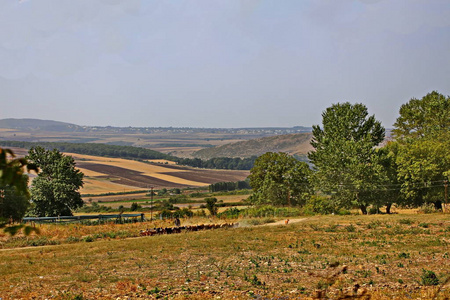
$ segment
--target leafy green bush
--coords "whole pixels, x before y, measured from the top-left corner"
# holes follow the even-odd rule
[[[336,211],[331,199],[328,197],[315,195],[306,201],[306,204],[303,209],[304,213],[309,215],[318,214],[328,214],[335,213]]]
[[[259,206],[241,210],[241,214],[239,215],[246,217],[290,217],[297,216],[301,215],[301,211],[299,208],[287,207],[278,207],[267,205],[263,206]]]

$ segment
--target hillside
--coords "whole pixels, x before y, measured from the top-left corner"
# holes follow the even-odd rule
[[[29,131],[47,131],[66,132],[70,132],[78,130],[80,126],[73,124],[62,122],[49,120],[31,119],[16,119],[10,118],[8,119],[0,119],[0,128],[15,129]]]
[[[254,156],[259,156],[267,152],[285,152],[294,155],[304,156],[308,151],[312,150],[310,143],[313,134],[309,132],[307,133],[301,133],[282,135],[273,136],[232,143],[212,148],[203,149],[193,153],[194,158],[209,159],[215,157],[239,157],[244,158]]]

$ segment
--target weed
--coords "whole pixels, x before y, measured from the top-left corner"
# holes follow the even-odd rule
[[[398,222],[400,223],[398,224],[409,225],[413,224],[413,221],[412,220],[408,218],[403,218],[405,219],[400,219]]]
[[[344,227],[347,232],[355,232],[356,230],[355,226],[352,224],[349,225],[345,227]]]
[[[421,282],[422,285],[429,286],[437,285],[439,284],[439,280],[435,273],[433,271],[422,269]]]

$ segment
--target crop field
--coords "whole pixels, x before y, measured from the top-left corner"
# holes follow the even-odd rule
[[[138,237],[138,230],[166,225],[162,223],[107,224],[95,226],[77,225],[43,225],[39,236],[10,238],[3,236],[0,254],[0,297],[4,299],[30,298],[39,299],[132,299],[136,298],[161,299],[310,299],[317,298],[342,299],[346,298],[377,299],[448,299],[450,295],[450,214],[420,214],[403,212],[392,215],[362,215],[301,217],[287,225],[261,226],[246,226],[247,220],[231,220],[240,222],[240,228],[218,229],[148,237]],[[182,225],[188,224],[230,221],[209,219],[182,219]],[[54,243],[50,246],[18,248],[13,247],[32,245]]]
[[[206,186],[212,183],[227,181],[235,181],[244,180],[248,175],[250,171],[228,170],[219,170],[201,169],[186,167],[167,163],[148,163],[124,159],[65,153],[67,155],[74,157],[77,167],[85,174],[84,185],[81,191],[82,194],[98,194],[110,192],[115,193],[141,190],[145,191],[152,187],[156,189],[165,188],[175,188],[198,187]]]

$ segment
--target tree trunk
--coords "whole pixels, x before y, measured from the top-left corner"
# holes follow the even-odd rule
[[[386,206],[386,213],[388,214],[392,213],[391,212],[392,203],[388,203]]]
[[[437,200],[434,204],[436,210],[442,210],[443,206],[442,208],[442,202],[439,200]]]
[[[367,209],[366,205],[361,204],[360,207],[361,211],[363,215],[367,215]]]

